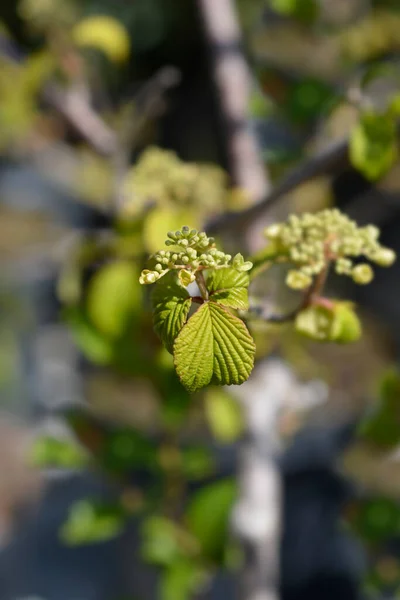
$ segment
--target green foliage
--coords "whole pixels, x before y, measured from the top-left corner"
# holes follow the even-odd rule
[[[136,469],[143,468],[150,471],[156,469],[156,448],[153,442],[135,430],[124,428],[108,434],[105,439],[100,452],[98,452],[98,457],[103,467],[109,471],[116,473],[129,473]]]
[[[244,417],[239,403],[222,389],[210,387],[207,391],[205,399],[205,412],[208,424],[214,436],[219,442],[226,443],[231,443],[235,441],[240,437],[244,430]]]
[[[94,364],[103,365],[109,364],[112,360],[113,354],[113,347],[111,342],[103,335],[90,323],[82,312],[74,308],[68,308],[64,313],[64,317],[70,327],[72,336],[77,346],[81,348],[84,353]]]
[[[385,539],[397,536],[400,532],[400,507],[398,502],[387,498],[376,498],[365,501],[360,505],[352,522],[352,526],[359,535],[368,542],[374,543],[384,541]]]
[[[270,5],[273,10],[282,15],[293,17],[306,22],[313,21],[318,16],[319,8],[317,0],[270,0]]]
[[[168,567],[185,558],[196,555],[198,551],[198,544],[191,534],[171,520],[165,517],[155,515],[146,519],[143,524],[141,533],[143,538],[142,553],[143,558],[148,562],[159,566]]]
[[[163,277],[155,288],[152,295],[152,299],[154,319],[154,328],[168,351],[172,353],[175,339],[186,322],[192,301],[190,295],[180,282],[176,272],[169,272]]]
[[[392,116],[388,114],[377,114],[369,112],[362,115],[359,123],[353,130],[350,139],[349,153],[352,164],[364,174],[368,179],[373,180],[379,179],[383,175],[391,168],[397,158],[398,154],[396,123]]]
[[[240,384],[248,378],[253,367],[255,350],[254,343],[244,323],[224,307],[247,309],[248,301],[247,289],[250,281],[247,272],[252,266],[252,262],[246,262],[240,253],[234,257],[217,250],[213,239],[187,226],[175,232],[169,232],[166,246],[176,246],[176,251],[159,251],[154,257],[156,264],[154,270],[143,270],[140,279],[141,284],[157,283],[153,296],[154,324],[157,332],[168,350],[173,353],[175,366],[181,381],[188,391],[195,392],[211,382],[221,385]],[[192,300],[185,288],[196,280],[201,296],[196,299],[202,305],[185,323]],[[204,279],[203,270],[211,273]]]
[[[88,463],[88,457],[84,451],[75,443],[69,440],[62,440],[49,436],[43,436],[35,440],[31,450],[30,459],[35,466],[42,467],[77,468],[81,468]]]
[[[232,507],[236,497],[236,485],[234,481],[230,479],[226,479],[212,484],[196,493],[190,502],[186,514],[186,520],[189,531],[193,534],[200,544],[204,556],[210,561],[220,563],[223,559],[228,539],[229,521]]]
[[[135,265],[131,262],[121,260],[108,264],[97,272],[90,282],[87,293],[87,311],[91,321],[98,331],[110,338],[119,337],[124,331],[134,309],[141,299],[141,290],[137,282],[138,274]]]
[[[350,303],[344,302],[336,302],[326,306],[314,305],[309,307],[299,312],[295,320],[295,327],[296,331],[309,338],[318,341],[329,341],[339,343],[348,343],[356,341],[360,338],[362,332],[360,322]]]
[[[182,559],[174,562],[162,575],[160,585],[160,596],[161,600],[185,600],[191,597],[197,590],[204,580],[204,572],[197,562],[182,558]]]
[[[213,474],[215,470],[215,466],[212,454],[207,448],[200,446],[190,447],[182,451],[182,470],[189,481],[201,480]]]
[[[107,541],[116,537],[122,533],[125,525],[125,517],[123,511],[117,506],[97,504],[89,500],[82,500],[72,505],[68,518],[61,528],[60,535],[62,542],[69,546],[84,545]]]
[[[391,370],[384,375],[382,380],[378,403],[372,412],[364,418],[360,426],[359,432],[361,437],[383,449],[388,449],[396,447],[400,442],[400,377],[397,370]]]
[[[219,270],[212,271],[206,281],[207,288],[212,301],[231,308],[244,310],[248,310],[248,296],[249,276],[247,272],[238,271],[237,268],[227,268]]]
[[[240,384],[247,380],[252,370],[254,363],[255,345],[244,323],[219,304],[210,301],[203,304],[199,309],[190,319],[177,338],[174,347],[174,359],[177,372],[182,382],[189,391],[193,392],[211,383],[222,385]]]

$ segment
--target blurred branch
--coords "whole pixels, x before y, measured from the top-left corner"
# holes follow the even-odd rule
[[[80,134],[82,138],[94,148],[99,153],[106,156],[111,156],[115,151],[117,141],[115,133],[92,107],[86,95],[82,93],[80,88],[64,89],[55,84],[49,84],[45,89],[43,93],[43,98]]]
[[[117,132],[117,142],[113,158],[115,181],[113,199],[113,205],[116,212],[124,205],[124,199],[122,191],[122,183],[130,166],[132,150],[137,143],[140,132],[149,120],[157,116],[162,104],[163,97],[168,90],[179,84],[181,77],[179,70],[172,66],[167,66],[158,70],[139,90],[127,107],[127,111],[123,118]]]
[[[210,221],[205,229],[210,233],[216,233],[226,229],[230,230],[243,229],[249,226],[273,207],[287,194],[302,184],[318,176],[329,174],[337,170],[348,162],[348,138],[333,143],[320,153],[312,156],[303,163],[296,167],[258,203],[244,210],[233,213],[226,213]]]
[[[248,389],[241,398],[245,414],[247,437],[241,452],[239,469],[240,491],[235,512],[235,526],[245,554],[245,559],[240,581],[240,596],[242,600],[276,600],[279,573],[280,529],[280,477],[274,462],[276,431],[276,414],[282,398],[272,390],[272,398],[263,397],[258,403]],[[199,10],[203,20],[205,38],[212,68],[219,105],[219,110],[224,126],[224,136],[230,174],[235,184],[246,191],[257,204],[269,191],[269,180],[254,133],[251,129],[248,114],[249,97],[251,85],[251,76],[241,49],[241,35],[233,0],[198,0]],[[276,410],[269,410],[272,405]]]
[[[248,117],[248,107],[251,84],[251,76],[241,48],[241,35],[233,0],[198,0],[198,7],[203,20],[206,42],[215,82],[219,105],[219,111],[224,124],[224,134],[228,159],[228,167],[235,184],[248,192],[255,203],[267,194],[269,189],[269,182],[267,174],[255,136],[251,129]]]

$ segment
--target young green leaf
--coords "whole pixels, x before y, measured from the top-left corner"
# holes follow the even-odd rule
[[[154,313],[154,327],[168,351],[172,353],[175,339],[179,333],[186,321],[192,300],[188,292],[180,283],[175,272],[169,272],[159,280],[152,295],[152,301]]]
[[[207,279],[206,285],[212,300],[221,304],[232,308],[245,310],[248,309],[248,296],[249,276],[247,272],[238,272],[235,268],[228,267],[218,270],[212,271]]]
[[[215,438],[222,443],[232,443],[238,439],[243,432],[244,428],[244,418],[243,413],[239,404],[231,395],[227,394],[224,389],[218,388],[211,388],[207,390],[205,401],[205,415],[209,426]]]
[[[75,546],[85,544],[90,544],[107,541],[116,537],[121,534],[126,522],[125,516],[119,506],[97,504],[89,500],[82,500],[73,504],[70,509],[68,517],[60,531],[60,537],[63,543],[69,546]]]
[[[214,302],[206,302],[200,308],[189,320],[176,339],[174,347],[174,360],[176,369],[182,383],[190,392],[194,392],[212,382],[221,385],[241,384],[248,379],[254,364],[255,344],[243,322],[232,314],[222,306]]]
[[[393,164],[398,154],[397,145],[395,120],[385,115],[381,115],[372,113],[368,113],[362,117],[361,121],[354,129],[351,135],[349,151],[350,155],[351,163],[365,175],[369,180],[375,180],[382,176]]]
[[[332,307],[320,306],[311,306],[301,311],[297,316],[295,322],[295,327],[296,331],[309,338],[318,341],[329,341],[339,343],[348,343],[357,341],[361,337],[362,331],[360,322],[350,303],[344,302],[334,302]]]
[[[136,266],[129,261],[121,260],[107,265],[100,269],[94,276],[89,285],[87,299],[87,312],[92,323],[101,333],[111,338],[118,338],[123,332],[135,307],[139,302],[141,294],[141,289],[138,283],[138,274]]]
[[[362,438],[383,449],[388,449],[396,447],[400,442],[400,377],[398,371],[392,369],[385,373],[382,379],[380,387],[380,399],[371,413],[367,415],[360,425],[359,432]]]
[[[196,591],[204,582],[205,574],[200,563],[196,561],[185,558],[181,558],[165,569],[161,576],[159,594],[161,600],[187,600],[192,597]]]
[[[187,509],[186,518],[189,531],[194,535],[200,544],[203,554],[209,559],[218,562],[222,560],[227,540],[230,513],[236,497],[237,489],[236,482],[232,479],[225,479],[214,483],[210,484],[203,488],[194,495]]]

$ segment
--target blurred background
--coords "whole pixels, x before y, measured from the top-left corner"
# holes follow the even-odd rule
[[[225,249],[249,255],[263,247],[264,226],[292,214],[338,207],[361,225],[371,223],[381,228],[381,242],[400,253],[400,163],[398,159],[398,119],[400,115],[400,2],[392,0],[13,0],[0,6],[0,600],[169,600],[237,598],[245,600],[400,599],[400,263],[378,271],[372,284],[362,288],[333,275],[327,284],[332,295],[356,302],[363,322],[363,339],[349,346],[305,341],[289,325],[270,325],[259,315],[247,321],[257,345],[257,363],[250,380],[236,389],[209,387],[191,397],[179,383],[170,357],[153,331],[148,291],[137,282],[148,255],[162,247],[167,231],[186,224],[214,234]],[[284,312],[296,305],[296,294],[285,289],[282,266],[259,277],[250,290],[252,301],[267,311]]]

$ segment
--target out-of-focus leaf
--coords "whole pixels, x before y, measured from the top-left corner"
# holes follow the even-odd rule
[[[400,377],[397,370],[390,370],[383,378],[381,383],[380,398],[375,410],[370,414],[365,417],[360,426],[359,431],[360,435],[367,440],[383,448],[388,449],[397,446],[400,442]]]
[[[91,321],[101,333],[112,338],[117,338],[123,333],[131,316],[141,299],[141,289],[138,279],[139,275],[135,265],[128,261],[121,260],[102,267],[93,277],[89,285],[87,295],[87,311]]]
[[[362,333],[361,324],[350,303],[346,302],[334,302],[332,307],[317,305],[311,306],[298,313],[295,320],[295,327],[296,331],[309,338],[314,340],[323,342],[327,341],[339,343],[350,343],[358,340]]]
[[[113,62],[120,63],[128,59],[130,51],[130,41],[128,33],[123,24],[119,21],[107,15],[93,15],[82,20],[73,28],[72,35],[75,43],[79,46],[93,48],[102,52]]]
[[[162,516],[150,516],[143,524],[141,533],[143,542],[141,548],[141,552],[145,561],[161,566],[170,566],[179,561],[197,553],[198,548],[196,543],[192,536],[172,521]]]
[[[48,436],[43,436],[35,440],[31,452],[30,458],[34,465],[40,467],[81,468],[88,462],[88,458],[84,451],[75,443],[69,440],[63,440]]]
[[[77,309],[72,308],[65,312],[65,317],[69,325],[74,340],[77,345],[87,357],[91,361],[96,364],[103,365],[109,364],[113,358],[114,351],[112,342],[89,323],[83,314]]]
[[[201,224],[198,215],[198,211],[190,208],[177,209],[172,205],[164,208],[160,207],[155,209],[150,212],[144,221],[143,234],[145,246],[150,253],[155,252],[164,247],[164,243],[166,238],[166,232],[175,230],[183,223],[190,223],[192,227],[197,227]]]
[[[223,557],[224,551],[228,538],[229,522],[231,511],[236,495],[236,484],[234,480],[228,479],[208,485],[195,494],[187,508],[186,517],[188,528],[200,543],[204,555],[209,559],[213,561],[220,562]]]
[[[359,506],[355,517],[352,521],[352,526],[363,539],[372,542],[382,541],[399,535],[400,531],[400,507],[399,503],[388,498],[379,498],[377,499],[369,500],[363,503]]]
[[[210,428],[213,434],[218,441],[225,443],[232,443],[240,437],[244,429],[244,421],[242,411],[239,404],[228,394],[221,389],[215,388],[211,388],[207,390],[205,398],[205,408],[207,420]]]
[[[389,116],[369,113],[363,116],[358,124],[353,130],[350,137],[350,145],[349,150],[351,163],[366,176],[369,180],[375,180],[379,178],[387,172],[393,164],[397,157],[398,152],[395,120]]]
[[[213,474],[215,467],[213,458],[211,452],[205,447],[198,446],[184,449],[182,452],[182,469],[186,478],[189,480],[196,480],[203,479]]]
[[[121,534],[125,525],[125,518],[122,510],[117,506],[98,505],[89,500],[84,500],[76,503],[71,507],[67,521],[63,525],[60,531],[60,538],[66,545],[71,546],[90,544],[104,542],[114,538]]]
[[[161,577],[160,586],[160,596],[161,600],[190,600],[190,599],[204,580],[204,572],[200,565],[193,561],[182,559],[175,562],[165,570]]]
[[[119,473],[128,472],[140,468],[148,470],[154,469],[156,462],[156,450],[154,444],[148,439],[139,433],[131,429],[125,429],[108,433],[99,458],[101,464],[108,470]]]
[[[293,123],[305,124],[321,116],[327,108],[333,106],[335,99],[334,93],[329,86],[318,80],[312,79],[305,79],[291,86],[291,92],[288,97],[288,101],[284,107]]]
[[[273,10],[280,14],[298,19],[307,22],[312,22],[318,16],[319,10],[318,2],[315,0],[270,0],[270,5]]]

